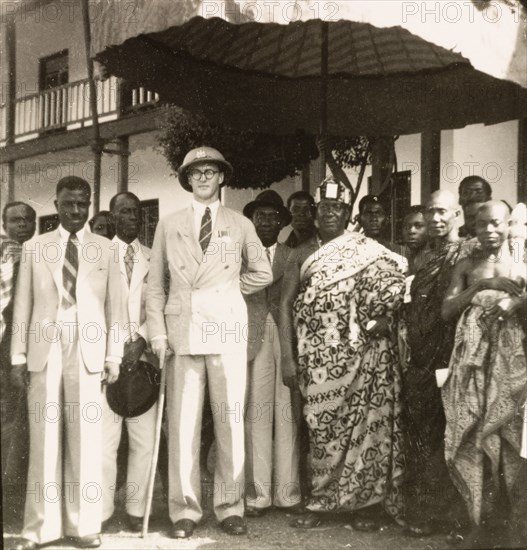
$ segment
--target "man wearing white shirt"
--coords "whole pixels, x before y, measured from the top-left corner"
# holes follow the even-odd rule
[[[134,396],[136,403],[125,403],[122,408],[147,410],[138,414],[132,412],[133,416],[123,418],[124,411],[113,411],[109,404],[110,399],[104,399],[103,410],[103,522],[107,522],[113,514],[117,472],[117,453],[121,437],[123,420],[125,421],[129,441],[126,492],[126,507],[128,527],[132,531],[137,532],[141,530],[144,512],[150,465],[154,446],[156,414],[156,407],[150,398],[145,404],[144,399],[149,397],[152,388],[148,385],[141,396]],[[155,360],[147,350],[148,340],[145,305],[146,285],[150,259],[150,249],[140,243],[138,239],[140,217],[140,199],[131,192],[123,192],[114,196],[110,202],[111,217],[116,233],[112,241],[112,247],[119,261],[121,294],[124,323],[122,338],[124,342],[124,352],[121,369],[143,369],[147,366],[143,362],[153,364]],[[128,383],[126,373],[117,385]]]
[[[111,384],[117,380],[123,348],[113,332],[121,321],[119,295],[119,268],[107,239],[91,234],[85,225],[88,218],[91,190],[86,180],[69,175],[58,182],[55,202],[60,224],[57,230],[36,237],[25,243],[23,248],[15,297],[13,325],[19,329],[13,332],[11,346],[14,384],[24,385],[29,377],[28,402],[30,437],[29,469],[22,540],[14,547],[18,550],[31,550],[65,536],[77,547],[90,548],[101,546],[100,533],[102,506],[101,491],[102,379]]]
[[[189,538],[202,516],[200,485],[200,437],[205,384],[208,383],[217,447],[215,475],[214,512],[225,532],[234,535],[245,534],[243,493],[244,489],[244,435],[243,416],[246,376],[246,340],[243,334],[247,321],[247,309],[242,295],[257,291],[273,282],[271,267],[252,223],[240,214],[221,205],[219,201],[219,188],[232,173],[232,167],[216,149],[200,147],[189,152],[178,171],[179,181],[184,189],[193,193],[192,205],[161,220],[156,230],[147,289],[147,320],[153,351],[159,356],[168,348],[174,351],[175,359],[167,374],[167,395],[169,442],[169,514],[173,523],[172,534],[174,538]]]

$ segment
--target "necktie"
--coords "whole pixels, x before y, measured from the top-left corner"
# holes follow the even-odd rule
[[[271,252],[270,248],[266,248],[265,251],[266,249],[266,254],[270,264],[272,265],[271,258]]]
[[[64,309],[67,309],[76,303],[76,280],[78,269],[78,251],[77,246],[79,242],[75,233],[71,233],[66,248],[65,259],[63,267],[63,285],[64,291],[62,301],[62,305]]]
[[[201,225],[199,237],[199,243],[204,254],[211,240],[212,228],[212,221],[210,208],[206,206],[206,208],[201,221]]]
[[[124,261],[128,283],[130,284],[132,276],[133,269],[134,263],[134,248],[130,243],[127,247],[126,252],[124,257]]]

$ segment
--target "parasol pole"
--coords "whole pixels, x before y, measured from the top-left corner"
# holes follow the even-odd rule
[[[88,0],[81,0],[82,17],[84,30],[84,36],[86,55],[86,61],[88,77],[89,97],[92,122],[93,136],[91,143],[91,147],[94,157],[94,173],[93,196],[93,214],[99,213],[100,199],[101,169],[101,163],[103,148],[103,141],[100,137],[100,133],[97,106],[97,92],[93,75],[93,61],[90,55],[91,49],[91,36]]]
[[[320,105],[320,135],[324,143],[325,143],[327,136],[328,100],[328,69],[329,47],[328,39],[329,31],[329,26],[327,21],[322,21],[321,34],[321,82]],[[326,178],[326,147],[323,147],[320,153],[322,168],[322,178]]]

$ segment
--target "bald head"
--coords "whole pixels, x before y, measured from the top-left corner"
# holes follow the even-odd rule
[[[460,208],[455,197],[451,192],[444,190],[440,190],[433,192],[426,204],[425,213],[425,220],[427,227],[428,234],[431,239],[444,238],[453,239],[457,237],[457,219],[460,214]]]
[[[457,200],[454,194],[446,190],[438,190],[433,192],[430,197],[425,206],[427,207],[439,205],[446,207],[450,209],[459,210],[459,205]]]

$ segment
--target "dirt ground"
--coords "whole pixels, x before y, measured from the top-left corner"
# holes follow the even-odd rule
[[[162,496],[162,488],[159,483],[156,487],[151,523],[148,536],[144,539],[138,534],[129,533],[125,529],[124,503],[118,503],[116,511],[106,531],[102,536],[102,549],[128,550],[143,549],[231,549],[235,550],[248,549],[298,549],[307,550],[330,549],[376,550],[440,550],[452,547],[446,543],[444,536],[436,536],[418,539],[406,536],[402,528],[394,525],[378,532],[368,533],[354,531],[349,523],[349,516],[343,514],[330,516],[317,528],[307,530],[290,527],[290,523],[297,517],[279,510],[272,510],[260,518],[251,518],[247,520],[248,532],[246,536],[233,537],[224,533],[215,519],[211,511],[212,497],[204,491],[203,503],[205,515],[191,539],[183,540],[176,540],[169,537],[170,522],[168,516],[166,501]],[[499,540],[491,544],[485,541],[473,548],[499,548],[516,547],[509,540]],[[17,532],[16,528],[10,527],[4,535],[4,548],[9,549],[16,539]],[[56,549],[65,550],[71,548],[66,542],[46,546],[48,550]]]

